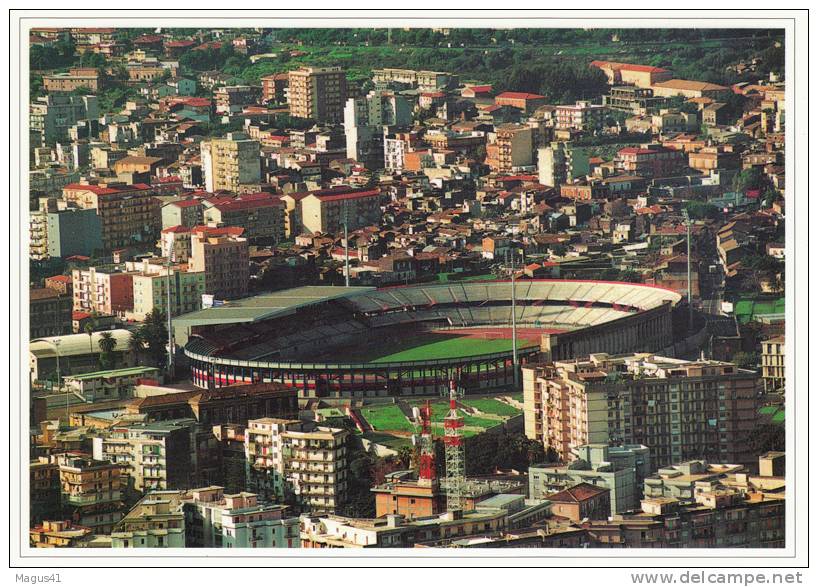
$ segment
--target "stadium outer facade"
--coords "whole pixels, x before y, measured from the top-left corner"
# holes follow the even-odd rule
[[[424,332],[511,327],[511,284],[507,280],[445,284],[422,284],[389,288],[308,286],[239,300],[177,317],[174,327],[176,342],[183,345],[194,385],[205,389],[241,383],[280,382],[298,387],[301,398],[355,398],[389,396],[438,395],[446,390],[450,378],[457,375],[467,392],[486,391],[511,385],[514,378],[512,351],[439,359],[391,362],[342,362],[332,360],[348,348],[378,350],[387,342]],[[661,350],[673,344],[672,309],[683,297],[670,290],[649,285],[614,282],[571,280],[520,280],[516,287],[516,311],[518,328],[542,330],[540,344],[520,344],[520,362],[564,359],[596,352],[618,353]]]

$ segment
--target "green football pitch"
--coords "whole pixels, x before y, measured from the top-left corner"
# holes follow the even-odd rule
[[[430,360],[456,358],[500,352],[512,351],[512,339],[489,339],[433,333],[423,335],[395,340],[382,341],[377,347],[364,349],[355,349],[335,355],[334,359],[339,361],[380,363]],[[518,339],[518,348],[522,349],[532,345],[531,341]]]

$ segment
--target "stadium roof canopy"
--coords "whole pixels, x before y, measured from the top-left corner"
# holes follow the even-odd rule
[[[174,318],[174,330],[178,332],[179,328],[201,325],[256,322],[291,313],[302,307],[335,299],[350,297],[375,290],[373,287],[309,286],[261,294],[243,299],[227,301],[220,305],[185,314]]]

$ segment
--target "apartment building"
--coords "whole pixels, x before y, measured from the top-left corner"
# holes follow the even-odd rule
[[[718,488],[697,494],[693,503],[684,503],[672,498],[647,498],[641,501],[641,513],[614,514],[608,521],[592,520],[581,524],[588,534],[594,548],[783,548],[785,544],[785,496],[759,493],[746,493],[732,488]]]
[[[764,388],[766,392],[784,391],[786,379],[785,376],[785,336],[782,335],[762,341],[761,366]]]
[[[153,191],[150,185],[142,184],[129,185],[118,183],[91,183],[81,182],[66,185],[63,189],[63,197],[66,202],[73,203],[81,209],[95,209],[100,218],[103,249],[108,252],[137,243],[153,242],[158,235],[161,224],[161,202],[153,197]]]
[[[73,524],[70,520],[64,520],[52,521],[44,520],[42,523],[29,529],[30,545],[36,548],[73,548],[82,547],[88,540],[92,538],[92,530],[86,527]]]
[[[221,482],[227,493],[235,493],[245,489],[247,481],[247,463],[245,451],[245,432],[246,426],[242,424],[220,424],[212,427],[212,432],[219,444],[219,450],[221,457]]]
[[[76,182],[80,180],[80,175],[78,171],[71,171],[64,169],[58,169],[49,168],[45,169],[29,170],[29,189],[33,192],[38,192],[50,195],[56,195],[60,193],[64,186]]]
[[[392,133],[384,130],[383,144],[384,158],[383,167],[389,171],[399,171],[403,170],[406,164],[406,154],[413,150],[418,141],[418,137],[417,133],[411,132],[396,132]]]
[[[343,111],[347,96],[347,82],[344,70],[339,67],[303,67],[289,72],[289,80],[288,98],[290,115],[294,117],[312,119],[320,123],[340,123],[343,119]]]
[[[94,209],[67,208],[66,209],[47,212],[46,217],[46,225],[48,256],[56,258],[67,257],[75,255],[94,256],[103,251],[102,228],[101,218]]]
[[[40,97],[31,103],[29,112],[30,130],[39,136],[43,144],[52,145],[58,141],[69,140],[69,130],[81,120],[94,120],[99,117],[98,98],[92,95],[86,96],[62,95],[57,94]]]
[[[180,226],[191,228],[195,226],[203,224],[204,216],[204,206],[202,200],[194,199],[187,199],[174,202],[170,202],[163,205],[161,212],[163,229]]]
[[[96,312],[100,314],[122,316],[133,308],[133,272],[123,271],[119,266],[104,265],[85,269],[72,269],[73,310],[91,313]]]
[[[37,338],[70,334],[72,330],[72,301],[70,295],[63,295],[58,291],[48,288],[37,288],[29,290],[29,338]]]
[[[557,187],[563,184],[572,182],[576,179],[587,176],[590,172],[589,157],[584,149],[573,147],[570,143],[560,142],[553,142],[549,145],[538,149],[538,175],[540,184],[551,187]]]
[[[385,86],[392,84],[396,84],[414,87],[423,92],[431,92],[448,89],[457,85],[458,76],[446,72],[422,70],[415,70],[394,68],[372,69],[372,77],[373,81],[376,85]]]
[[[29,494],[30,498],[29,511],[29,526],[32,527],[42,523],[46,520],[57,519],[61,514],[60,510],[61,502],[61,487],[59,471],[59,466],[54,460],[47,457],[40,457],[30,462],[29,469]]]
[[[603,106],[613,110],[639,115],[644,115],[657,110],[666,104],[668,98],[653,96],[653,90],[648,87],[622,86],[614,86],[609,90],[609,94],[603,96]]]
[[[189,490],[183,497],[184,509],[188,522],[186,526],[186,546],[212,548],[299,548],[299,518],[286,516],[287,506],[260,501],[256,494],[244,491],[234,494],[226,494],[223,487],[211,486]]]
[[[214,91],[214,96],[216,107],[216,113],[229,115],[241,112],[247,106],[253,105],[257,104],[262,93],[262,88],[258,86],[239,85],[235,86],[221,86]]]
[[[46,92],[73,92],[82,89],[96,93],[105,86],[105,79],[96,68],[79,68],[75,67],[66,72],[43,75],[43,86]]]
[[[380,205],[381,194],[379,189],[356,189],[345,186],[311,192],[299,202],[302,230],[312,233],[338,233],[346,222],[349,231],[365,226],[378,225],[381,221],[382,212]]]
[[[246,297],[249,277],[249,251],[247,238],[242,237],[243,228],[233,227],[216,228],[201,226],[190,230],[190,271],[204,273],[204,293],[213,295],[216,299],[225,300]]]
[[[260,146],[258,141],[249,139],[244,133],[228,133],[225,139],[212,139],[201,142],[201,159],[205,188],[210,193],[222,190],[234,192],[240,191],[240,186],[260,184],[261,176],[261,169]]]
[[[286,213],[285,206],[280,197],[263,192],[240,195],[234,198],[228,197],[214,199],[204,211],[204,221],[208,226],[229,227],[235,227],[243,229],[242,237],[249,240],[265,240],[271,243],[277,243],[286,238]]]
[[[118,523],[111,534],[111,547],[116,548],[184,548],[186,544],[186,533],[184,505],[182,500],[184,493],[180,491],[168,491],[154,490],[140,500]]]
[[[681,502],[694,503],[696,495],[704,485],[709,489],[714,483],[718,484],[730,475],[734,475],[745,471],[745,466],[734,464],[712,464],[702,460],[694,460],[659,468],[655,473],[645,478],[643,492],[645,498],[671,498]]]
[[[248,467],[248,488],[272,499],[283,500],[293,499],[311,512],[333,512],[347,500],[347,475],[346,444],[349,434],[346,430],[314,426],[299,421],[274,418],[263,418],[249,421],[245,434],[245,445]]]
[[[282,103],[286,101],[286,95],[289,83],[289,76],[285,73],[279,73],[261,77],[260,80],[262,83],[262,102]]]
[[[160,236],[160,249],[164,257],[169,257],[173,262],[182,263],[188,263],[191,253],[191,228],[183,225],[177,225],[162,229]]]
[[[593,132],[599,130],[603,127],[606,110],[605,106],[592,104],[584,101],[579,101],[572,105],[558,105],[555,110],[554,115],[556,129],[573,130],[585,132]]]
[[[133,303],[131,311],[126,313],[126,318],[141,321],[156,308],[167,313],[170,297],[170,312],[175,316],[201,309],[201,297],[205,290],[205,275],[203,271],[194,271],[184,264],[174,264],[168,267],[160,260],[154,263],[147,259],[140,262],[126,262],[126,269],[130,272],[133,286]]]
[[[410,548],[421,542],[444,540],[450,541],[474,535],[492,534],[505,529],[508,521],[508,511],[493,508],[482,511],[456,511],[410,520],[401,515],[391,514],[384,518],[370,519],[363,519],[332,515],[321,515],[301,514],[301,548]]]
[[[520,110],[527,116],[532,114],[539,107],[546,105],[547,101],[546,97],[538,94],[519,92],[504,92],[497,95],[494,101],[497,106],[506,106]]]
[[[500,125],[495,130],[495,141],[487,146],[486,162],[493,172],[508,174],[522,167],[528,167],[533,165],[533,130],[527,126],[508,123]]]
[[[403,126],[411,123],[411,109],[405,97],[386,91],[371,91],[365,96],[348,99],[344,109],[344,129],[346,140],[347,157],[360,162],[369,168],[376,169],[383,165],[383,126]]]
[[[123,504],[121,500],[120,481],[121,471],[120,466],[108,461],[97,460],[83,454],[75,453],[63,453],[55,457],[58,464],[63,508],[70,512],[70,518],[79,525],[87,527],[97,534],[109,534],[123,516]]]
[[[615,162],[617,167],[625,174],[647,178],[655,178],[668,177],[680,174],[687,166],[687,159],[682,151],[652,145],[644,147],[626,147],[618,151]]]
[[[642,484],[651,472],[649,449],[642,445],[613,446],[606,444],[591,444],[577,447],[572,451],[574,459],[570,464],[556,463],[535,464],[529,467],[529,496],[533,499],[548,499],[552,493],[564,490],[581,483],[587,483],[610,490],[610,510],[614,513],[623,513],[637,508],[642,495]]]
[[[574,460],[572,448],[591,443],[616,443],[641,444],[649,446],[651,462],[659,466],[696,458],[743,464],[754,461],[746,442],[757,417],[759,379],[753,372],[741,369],[730,363],[703,360],[687,361],[648,354],[610,355],[600,353],[572,361],[559,361],[549,365],[529,366],[523,368],[525,434],[554,449],[563,461]]]
[[[130,488],[140,492],[186,488],[193,484],[192,442],[195,420],[190,418],[154,422],[139,422],[115,425],[104,434],[93,438],[93,450],[94,458],[113,462],[122,467],[122,473],[128,477],[127,481]]]

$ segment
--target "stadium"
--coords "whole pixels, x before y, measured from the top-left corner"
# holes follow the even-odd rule
[[[507,388],[514,382],[512,327],[512,306],[516,316],[518,361],[561,359],[596,352],[657,351],[673,344],[671,313],[682,297],[676,292],[649,285],[614,282],[567,280],[518,280],[513,301],[510,281],[492,281],[413,285],[389,288],[308,286],[241,299],[180,316],[174,320],[175,342],[183,346],[195,386],[207,388],[250,382],[283,382],[297,387],[302,398],[355,398],[397,396],[434,396],[444,391],[451,377],[457,376],[468,394]]]

